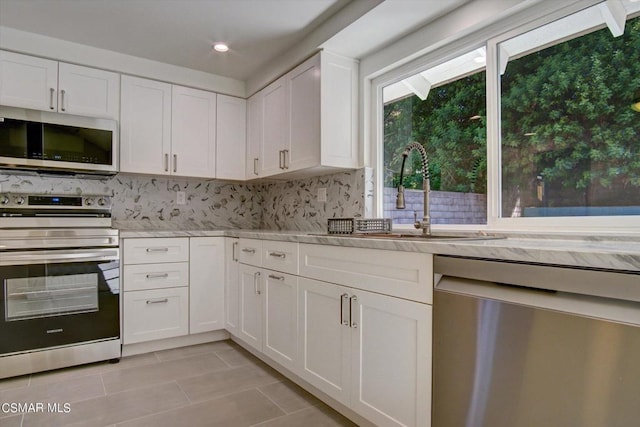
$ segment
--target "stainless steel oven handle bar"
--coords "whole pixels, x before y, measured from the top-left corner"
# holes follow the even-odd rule
[[[91,262],[94,261],[110,261],[119,259],[119,249],[112,249],[90,249],[68,250],[53,250],[20,252],[3,252],[0,258],[0,266],[9,265],[42,264],[47,263]]]

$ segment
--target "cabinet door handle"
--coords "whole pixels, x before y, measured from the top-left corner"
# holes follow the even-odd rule
[[[66,111],[65,106],[64,108],[64,103],[66,91],[64,90],[65,89],[61,90],[61,97],[60,106],[62,111]]]
[[[168,153],[165,153],[164,156],[164,169],[167,173],[169,170],[169,157]]]
[[[254,163],[253,170],[254,168],[253,174],[257,176],[258,174],[257,165],[258,167],[258,162],[259,158],[254,158]]]
[[[349,297],[347,293],[345,293],[340,296],[340,324],[343,326],[349,326],[349,321],[345,319],[347,319],[347,317],[344,312],[347,305],[345,303],[348,299]]]
[[[289,151],[290,150],[287,149],[283,150],[283,169],[289,169],[288,160],[287,161]]]
[[[165,298],[161,299],[147,300],[146,303],[147,305],[151,304],[168,303],[168,298]]]
[[[146,274],[146,278],[148,279],[161,278],[168,278],[169,274],[167,273],[149,273],[151,274]]]
[[[281,150],[279,152],[279,167],[280,169],[284,169],[284,165],[283,158],[284,152],[285,151]]]
[[[350,304],[349,317],[350,327],[353,328],[357,328],[357,312],[356,314],[357,306],[357,296],[353,296],[349,298]]]
[[[153,252],[168,252],[169,250],[169,248],[165,247],[163,248],[146,248],[146,252],[150,253]]]
[[[177,173],[177,154],[174,154],[173,157],[173,172],[176,173]]]
[[[257,251],[255,249],[251,248],[242,248],[241,252],[253,254]]]
[[[54,88],[50,88],[50,109],[53,110],[55,109],[54,102],[54,96],[55,90]]]
[[[238,260],[236,252],[238,244],[237,240],[236,242],[233,242],[232,249],[232,260],[235,262],[239,261]]]
[[[269,274],[269,278],[276,280],[284,281],[285,279],[285,277],[283,276],[279,276],[271,274]]]
[[[286,254],[281,252],[270,252],[272,251],[268,252],[268,255],[274,257],[280,258],[282,259],[286,258]]]
[[[256,295],[260,295],[261,293],[258,286],[258,281],[261,274],[259,273],[261,272],[257,272],[255,273],[254,274],[254,291]]]

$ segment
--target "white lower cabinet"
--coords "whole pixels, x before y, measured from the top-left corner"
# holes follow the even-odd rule
[[[139,264],[160,263],[183,262],[188,262],[189,258],[189,238],[177,237],[179,238],[144,238],[124,239],[124,265]]]
[[[350,292],[352,332],[351,340],[351,395],[350,404],[352,409],[379,426],[430,426],[431,386],[431,352],[432,306],[360,290],[351,289]]]
[[[125,316],[123,336],[123,344],[130,344],[185,335],[189,333],[189,292],[188,287],[178,287],[138,291],[124,292],[124,309]]]
[[[299,354],[301,359],[299,375],[308,382],[335,399],[343,403],[348,403],[350,394],[351,360],[351,339],[352,331],[344,322],[349,322],[348,299],[348,288],[301,277],[298,282],[299,290],[298,312],[299,336],[298,334]]]
[[[189,242],[189,332],[192,334],[224,329],[225,319],[224,313],[225,297],[224,282],[225,278],[224,257],[225,246],[223,237],[190,237]]]
[[[263,269],[262,273],[264,322],[263,327],[263,352],[277,362],[286,368],[294,370],[298,359],[297,355],[298,351],[297,340],[298,333],[297,326],[298,322],[297,303],[298,277],[294,275]]]
[[[239,303],[240,293],[239,270],[240,266],[238,256],[238,238],[225,238],[225,329],[234,336],[238,336],[239,314]]]
[[[299,278],[299,354],[301,359],[299,375],[308,382],[379,426],[426,426],[430,425],[431,343],[431,306],[402,299],[305,278]]]
[[[298,277],[292,273],[297,271],[297,243],[288,242],[264,241],[240,238],[234,252],[239,259],[238,301],[239,313],[238,318],[237,337],[291,371],[295,371],[298,359],[297,355],[298,349],[297,341],[298,331],[297,326],[298,316],[297,307]],[[231,302],[236,297],[234,293],[228,293],[227,297]],[[264,269],[263,265],[271,267]]]
[[[225,237],[173,237],[171,238],[124,238],[123,246],[123,345],[225,329]]]
[[[238,338],[271,358],[287,369],[294,370],[298,359],[297,355],[298,351],[297,340],[298,333],[297,324],[298,318],[297,305],[298,277],[293,275],[248,265],[241,264],[240,269]]]
[[[261,287],[261,269],[257,267],[241,264],[239,271],[239,314],[238,337],[256,349],[262,352],[262,335],[263,331]]]
[[[173,263],[125,265],[123,269],[123,279],[126,286],[126,291],[136,291],[175,287],[188,286],[189,282],[189,262],[171,262]]]

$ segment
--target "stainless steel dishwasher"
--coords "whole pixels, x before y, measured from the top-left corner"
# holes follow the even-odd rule
[[[436,283],[434,297],[433,380],[432,427],[627,427],[640,425],[640,276],[638,272],[610,271],[442,256],[435,256]]]

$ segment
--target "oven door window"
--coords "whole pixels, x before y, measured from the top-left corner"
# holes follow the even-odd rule
[[[5,300],[6,306],[5,320],[10,321],[85,312],[94,312],[98,310],[98,273],[85,273],[60,276],[47,276],[7,279],[5,288],[6,296]]]
[[[0,284],[2,288],[0,295],[0,338],[0,356],[13,353],[115,338],[119,338],[119,262],[115,261],[71,262],[0,266]]]

